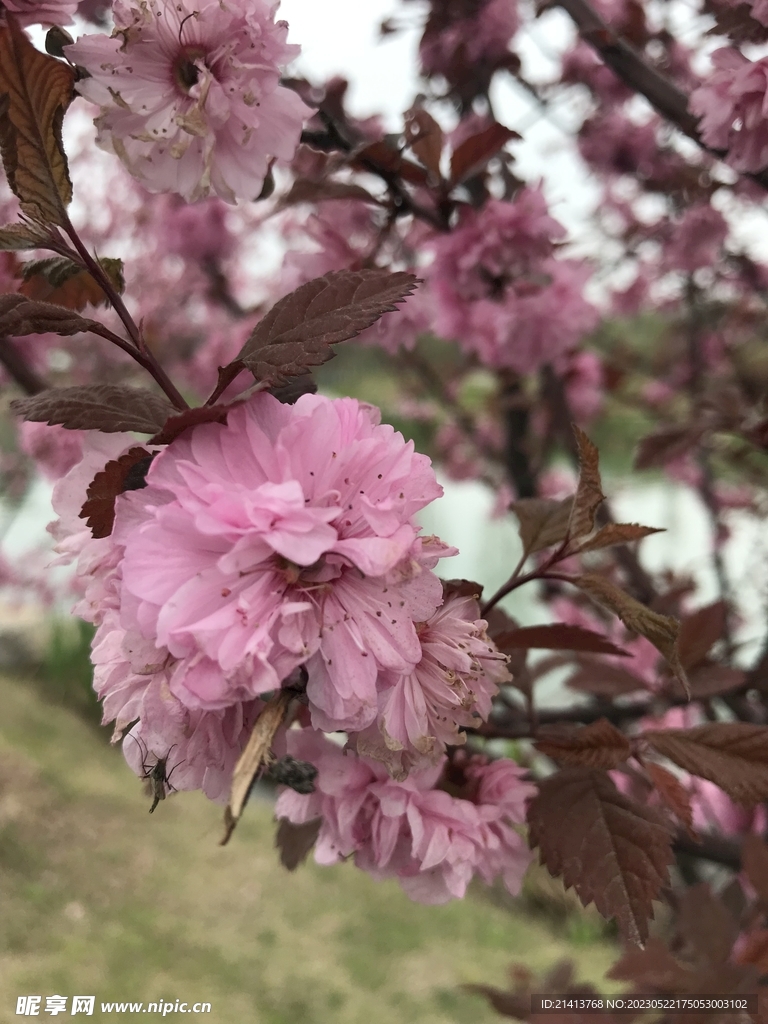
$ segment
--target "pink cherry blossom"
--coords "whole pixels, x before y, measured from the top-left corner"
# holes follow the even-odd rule
[[[386,761],[395,775],[406,771],[410,765],[433,764],[442,757],[445,746],[463,743],[465,738],[459,727],[475,725],[489,716],[492,698],[500,685],[511,678],[506,666],[506,659],[485,634],[487,623],[479,617],[479,606],[472,597],[449,596],[430,619],[416,626],[422,650],[422,658],[409,673],[384,672],[379,681],[379,745],[369,739],[364,747],[367,754]]]
[[[277,800],[276,815],[296,823],[323,818],[314,857],[319,864],[332,864],[353,855],[356,865],[377,878],[395,877],[413,900],[432,904],[463,897],[475,871],[488,883],[500,875],[511,893],[518,893],[531,855],[514,826],[523,822],[525,800],[534,793],[534,787],[522,779],[523,770],[509,761],[494,765],[471,763],[464,770],[472,799],[461,799],[435,787],[443,769],[442,763],[397,782],[389,777],[381,764],[334,745],[320,734],[306,729],[286,733],[288,752],[317,766],[316,793],[306,796],[285,790]]]
[[[68,473],[82,459],[83,432],[62,428],[64,427],[28,421],[19,424],[19,442],[21,449],[34,459],[44,476],[51,480],[57,480]]]
[[[32,25],[61,26],[70,24],[78,7],[78,0],[4,0],[3,6],[16,17],[20,24],[24,26]]]
[[[679,221],[672,228],[671,236],[665,248],[666,262],[670,268],[680,270],[686,273],[691,273],[700,268],[714,265],[718,260],[728,233],[728,225],[722,213],[709,205],[700,205],[687,208]]]
[[[419,52],[423,74],[428,76],[443,75],[451,81],[454,76],[454,63],[458,62],[461,66],[497,62],[501,60],[508,50],[508,45],[518,28],[519,20],[516,4],[507,0],[485,0],[480,4],[475,4],[476,15],[452,20],[436,31],[427,31],[421,41]]]
[[[276,7],[263,0],[183,0],[171,5],[158,0],[116,1],[113,8],[115,28],[111,37],[99,34],[83,36],[66,51],[70,60],[86,68],[91,76],[79,82],[80,93],[99,107],[97,144],[117,154],[126,166],[152,192],[176,192],[191,202],[214,193],[230,204],[239,199],[252,200],[259,196],[271,157],[290,161],[297,146],[303,121],[309,112],[296,93],[279,85],[281,68],[298,54],[298,47],[286,43],[287,23],[274,21]]]
[[[713,72],[691,96],[690,110],[701,117],[699,126],[703,140],[708,146],[728,152],[728,160],[738,171],[755,172],[768,166],[768,101],[765,96],[768,89],[768,57],[752,62],[736,49],[724,47],[711,53]]]
[[[432,538],[418,538],[412,515],[442,493],[428,461],[390,427],[379,424],[376,411],[351,399],[334,400],[307,394],[290,407],[267,395],[260,394],[230,412],[227,424],[206,424],[179,438],[156,458],[147,476],[148,488],[119,496],[114,539],[122,548],[121,622],[173,656],[170,690],[189,708],[221,709],[273,689],[299,665],[307,663],[307,691],[314,724],[324,729],[365,728],[377,715],[377,680],[380,670],[409,671],[423,656],[415,624],[429,618],[442,600],[441,584],[430,570],[450,550]]]

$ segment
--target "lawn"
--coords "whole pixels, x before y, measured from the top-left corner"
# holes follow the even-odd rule
[[[412,904],[394,883],[377,883],[347,863],[328,870],[309,863],[291,875],[280,867],[274,850],[271,806],[265,801],[253,802],[228,848],[220,848],[221,809],[195,792],[167,799],[150,818],[144,788],[96,729],[67,708],[46,702],[32,683],[0,677],[0,1022],[22,1020],[15,1013],[17,995],[95,995],[97,1009],[92,1019],[116,1019],[99,1011],[100,1001],[200,1000],[212,1003],[211,1024],[355,1024],[501,1022],[481,998],[461,991],[462,982],[505,986],[507,968],[513,960],[539,970],[568,955],[578,962],[582,978],[599,982],[615,954],[608,942],[593,939],[594,929],[575,946],[548,920],[479,896],[437,908]]]

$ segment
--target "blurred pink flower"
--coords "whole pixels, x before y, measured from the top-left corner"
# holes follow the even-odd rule
[[[99,34],[84,36],[66,49],[68,58],[90,72],[78,85],[81,94],[100,107],[98,144],[117,154],[134,176],[153,192],[176,192],[191,202],[214,193],[230,204],[239,199],[252,200],[259,196],[271,157],[290,161],[299,142],[302,125],[309,112],[296,93],[279,85],[281,68],[298,54],[299,47],[286,44],[287,23],[274,21],[276,7],[263,0],[182,0],[172,5],[156,0],[139,0],[137,7],[124,0],[116,0],[113,9],[115,28],[111,37]]]
[[[752,62],[734,48],[722,47],[711,53],[713,72],[691,96],[689,107],[691,111],[701,117],[699,128],[704,142],[713,148],[728,151],[728,161],[738,170],[749,172],[759,171],[768,165],[768,101],[765,96],[768,89],[768,57]]]
[[[488,882],[501,875],[510,893],[518,893],[531,855],[524,840],[512,827],[523,823],[525,800],[534,793],[534,787],[522,779],[523,770],[510,761],[470,765],[465,771],[475,790],[474,799],[460,799],[434,788],[443,768],[442,763],[398,782],[388,777],[382,765],[337,746],[318,733],[307,730],[290,730],[286,735],[289,753],[317,766],[316,792],[306,797],[286,789],[277,800],[276,816],[298,823],[323,818],[314,858],[320,864],[332,864],[353,855],[356,865],[377,878],[395,877],[413,900],[435,904],[462,897],[475,871]]]
[[[516,4],[513,0],[486,0],[475,5],[476,15],[454,19],[437,31],[426,31],[422,39],[419,50],[422,71],[425,76],[443,75],[451,81],[454,74],[454,63],[458,61],[462,65],[498,62],[507,52],[509,44],[519,25],[519,19]]]
[[[21,25],[26,26],[32,25],[59,26],[70,24],[78,7],[78,0],[4,0],[3,6],[17,18]]]
[[[670,237],[665,246],[664,255],[666,264],[672,269],[690,273],[702,267],[710,267],[717,263],[728,234],[728,225],[723,215],[709,205],[700,204],[686,208],[680,220],[670,226]]]
[[[23,451],[35,460],[43,475],[50,480],[57,480],[69,472],[82,459],[83,441],[83,431],[69,430],[60,426],[28,421],[19,423],[19,444]]]

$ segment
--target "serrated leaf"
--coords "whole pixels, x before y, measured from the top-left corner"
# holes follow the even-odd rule
[[[109,299],[100,286],[87,270],[66,257],[57,256],[28,262],[21,267],[24,281],[18,291],[30,299],[51,302],[69,309],[80,310],[89,304],[95,306],[107,304]],[[122,260],[102,257],[99,262],[118,294],[122,294],[124,287]]]
[[[75,311],[54,304],[32,300],[20,294],[0,294],[0,335],[17,336],[40,333],[53,333],[66,336],[93,331],[98,333],[104,328],[99,322],[83,317]]]
[[[539,649],[579,651],[628,657],[628,652],[616,645],[600,634],[576,625],[557,623],[556,624],[526,627],[504,631],[494,638],[496,644],[502,652],[507,653],[514,649]]]
[[[114,524],[116,497],[127,490],[138,489],[143,485],[153,455],[144,448],[138,446],[131,449],[118,458],[107,463],[102,471],[96,474],[86,493],[86,500],[81,509],[80,517],[86,520],[94,538],[103,538],[111,535]]]
[[[572,427],[577,443],[580,472],[576,493],[574,497],[567,532],[568,539],[575,540],[593,532],[596,511],[605,498],[603,493],[599,467],[599,453],[597,448],[583,431],[575,423]]]
[[[162,427],[173,408],[166,398],[145,389],[109,384],[76,385],[68,388],[51,388],[33,396],[13,401],[10,408],[26,420],[64,426],[68,429],[97,430],[104,432],[133,431],[152,434]]]
[[[372,325],[383,313],[392,311],[414,290],[417,280],[413,274],[376,269],[333,272],[305,284],[276,303],[255,328],[235,360],[220,371],[219,394],[225,380],[230,383],[243,368],[249,369],[257,380],[275,385],[283,383],[332,357],[331,346],[351,338]]]
[[[608,580],[591,573],[572,578],[572,582],[596,602],[614,613],[624,624],[627,628],[643,636],[653,644],[666,660],[675,676],[685,688],[686,693],[690,696],[689,685],[677,651],[677,640],[679,632],[679,622],[675,619],[653,611],[631,597]]]
[[[0,151],[10,187],[20,201],[22,212],[36,221],[63,226],[67,223],[66,208],[72,197],[72,188],[61,136],[63,116],[73,97],[76,72],[69,65],[36,50],[14,17],[5,12],[5,25],[0,26]]]
[[[727,608],[725,602],[721,600],[701,608],[687,616],[681,622],[678,649],[681,662],[685,669],[689,669],[701,662],[706,656],[711,648],[723,635],[725,629]]]
[[[646,989],[664,992],[689,992],[689,983],[694,974],[678,962],[667,947],[660,939],[654,937],[649,939],[644,949],[628,949],[606,974],[609,979],[632,982],[642,990]]]
[[[572,553],[579,554],[602,549],[619,544],[630,543],[659,532],[665,532],[663,528],[653,528],[635,524],[612,523],[604,526],[593,535],[577,545],[569,548]]]
[[[549,730],[542,728],[537,735],[534,745],[540,752],[553,759],[563,763],[596,769],[605,768],[615,768],[627,760],[631,753],[630,741],[604,717],[581,728],[566,727]]]
[[[178,412],[174,410],[164,423],[161,430],[150,439],[151,444],[169,444],[188,428],[205,423],[216,422],[225,424],[228,411],[242,403],[236,402],[228,405],[216,405],[191,408]]]
[[[678,778],[672,773],[655,762],[645,761],[644,767],[663,802],[684,825],[688,834],[695,840],[699,839],[693,827],[693,813],[689,794]]]
[[[315,844],[322,824],[322,817],[300,824],[295,824],[285,819],[279,820],[275,840],[275,845],[279,851],[280,862],[288,871],[294,871],[308,856]]]
[[[765,841],[749,832],[745,837],[742,848],[742,867],[748,878],[764,905],[768,908],[768,846]]]
[[[49,237],[48,233],[43,228],[30,223],[19,222],[0,227],[0,251],[19,251],[44,247]]]
[[[495,122],[481,132],[466,139],[454,150],[451,159],[451,185],[454,186],[479,173],[485,166],[501,149],[511,139],[520,138],[519,134]]]
[[[709,723],[688,729],[651,730],[642,735],[656,752],[668,758],[680,767],[694,775],[710,780],[720,787],[736,802],[749,806],[768,799],[768,727],[738,722],[725,723]]]
[[[519,533],[523,546],[523,552],[526,557],[538,551],[563,542],[566,538],[573,501],[573,496],[560,500],[537,498],[520,499],[510,504],[510,510],[515,513],[519,521]]]
[[[616,918],[621,935],[633,943],[643,943],[648,937],[648,922],[653,916],[652,901],[658,897],[668,878],[668,867],[673,858],[671,829],[656,811],[638,804],[621,794],[606,773],[570,767],[539,782],[539,792],[528,808],[529,841],[532,848],[539,847],[541,861],[554,877],[562,876],[566,888],[574,887],[584,906],[594,901],[599,912],[606,918]]]

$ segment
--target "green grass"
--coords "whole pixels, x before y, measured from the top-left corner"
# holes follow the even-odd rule
[[[436,908],[412,904],[394,883],[377,883],[350,865],[322,869],[310,862],[291,875],[279,866],[274,850],[271,806],[253,803],[228,847],[220,848],[221,809],[198,794],[175,795],[148,816],[149,799],[122,759],[84,719],[65,707],[45,702],[36,686],[0,677],[0,1022],[15,1020],[16,997],[25,994],[95,995],[97,1001],[204,1000],[213,1003],[213,1024],[388,1024],[392,1022],[500,1024],[483,999],[459,989],[464,982],[505,986],[508,964],[517,960],[539,972],[566,955],[579,962],[582,977],[599,983],[615,952],[587,923],[578,943],[568,942],[567,931],[488,894]]]

